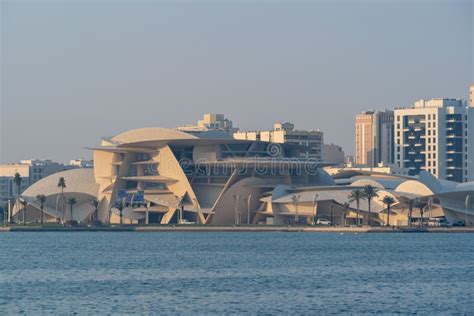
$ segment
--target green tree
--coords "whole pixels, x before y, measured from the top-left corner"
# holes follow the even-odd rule
[[[76,198],[72,197],[68,197],[70,198],[67,198],[66,202],[70,207],[70,213],[71,223],[73,220],[73,207],[77,202]]]
[[[390,226],[390,215],[391,207],[395,202],[394,198],[390,196],[386,195],[383,199],[382,202],[386,205],[387,209],[387,222],[386,226]]]
[[[45,195],[41,194],[40,194],[36,196],[37,201],[40,203],[41,217],[41,224],[45,223],[44,222],[44,206],[46,199]]]
[[[359,226],[359,219],[360,205],[360,201],[364,199],[365,199],[364,191],[360,189],[354,189],[350,194],[348,198],[349,198],[349,203],[356,202],[356,214],[357,226]]]
[[[374,198],[378,197],[378,189],[375,187],[371,185],[366,185],[364,188],[363,193],[364,191],[364,196],[367,200],[368,204],[368,218],[367,223],[370,228],[371,212],[371,203]]]

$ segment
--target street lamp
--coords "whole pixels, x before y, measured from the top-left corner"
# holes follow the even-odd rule
[[[315,225],[316,217],[317,213],[318,199],[318,194],[316,194],[318,193],[314,194],[313,199],[313,211],[314,209],[313,214],[312,225]]]
[[[331,226],[333,226],[333,204],[330,204],[330,218]]]
[[[250,204],[252,196],[252,194],[250,194],[247,199],[247,225],[251,224],[250,223]]]
[[[465,201],[465,221],[464,223],[466,227],[467,225],[467,219],[468,209],[470,204],[471,196],[469,195],[467,195]]]
[[[200,209],[198,205],[197,199],[195,198],[193,198],[195,209],[197,216],[197,218],[196,223],[199,224],[200,222]]]
[[[428,199],[427,208],[428,206],[429,218],[433,217],[432,216],[432,208],[433,200],[433,196],[430,196]],[[429,222],[429,219],[428,220]]]
[[[238,225],[238,202],[240,198],[240,195],[238,194],[233,197],[235,197],[235,201],[234,218],[234,224],[237,225]]]
[[[300,197],[300,195],[293,195],[292,198],[295,209],[295,225],[298,224],[299,220],[298,204]]]

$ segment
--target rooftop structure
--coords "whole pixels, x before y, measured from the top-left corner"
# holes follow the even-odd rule
[[[233,123],[229,119],[225,118],[223,114],[204,114],[203,119],[198,121],[196,125],[187,125],[175,128],[178,130],[189,133],[194,135],[198,135],[204,132],[212,131],[219,132],[223,133],[232,138],[232,134],[239,129],[233,127]]]

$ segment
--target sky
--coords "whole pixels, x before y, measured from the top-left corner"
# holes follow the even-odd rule
[[[340,144],[348,155],[354,152],[354,116],[364,110],[409,106],[417,99],[440,97],[467,98],[469,84],[473,82],[473,27],[474,5],[472,0],[436,1],[201,1],[66,1],[4,1],[0,3],[1,17],[0,163],[32,158],[51,159],[64,162],[76,158],[92,158],[89,148],[98,145],[101,137],[114,135],[130,129],[144,127],[173,127],[196,122],[205,113],[223,113],[242,130],[270,130],[276,121],[290,121],[299,129],[318,129],[324,132],[325,141]]]

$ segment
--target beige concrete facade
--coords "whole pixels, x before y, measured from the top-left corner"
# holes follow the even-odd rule
[[[144,128],[127,131],[109,139],[103,139],[101,147],[92,148],[94,157],[94,169],[79,169],[62,172],[42,179],[28,189],[19,199],[27,204],[16,203],[13,209],[13,220],[17,222],[28,221],[39,221],[41,217],[40,205],[35,196],[42,194],[46,196],[44,211],[46,221],[73,221],[85,222],[98,221],[114,224],[199,224],[222,225],[254,224],[301,225],[321,221],[328,221],[334,225],[355,225],[369,222],[367,200],[361,201],[358,208],[353,200],[349,205],[349,194],[354,190],[370,185],[379,189],[379,194],[372,202],[371,225],[383,225],[388,223],[386,207],[381,200],[386,196],[394,197],[395,203],[392,208],[390,224],[405,225],[411,217],[411,223],[428,220],[425,214],[417,217],[413,204],[430,205],[430,217],[456,222],[467,218],[468,223],[474,222],[474,211],[471,204],[464,208],[464,202],[468,195],[474,196],[474,183],[459,184],[449,181],[441,182],[425,172],[418,177],[410,177],[376,173],[371,171],[344,170],[331,176],[323,168],[329,165],[308,159],[301,159],[301,154],[308,148],[295,144],[201,137],[172,129],[158,128]],[[72,211],[65,203],[71,196],[77,199]],[[60,178],[65,178],[66,187],[63,193],[57,185]],[[91,202],[94,198],[98,201],[97,212]],[[117,202],[122,202],[124,207],[120,212]]]

